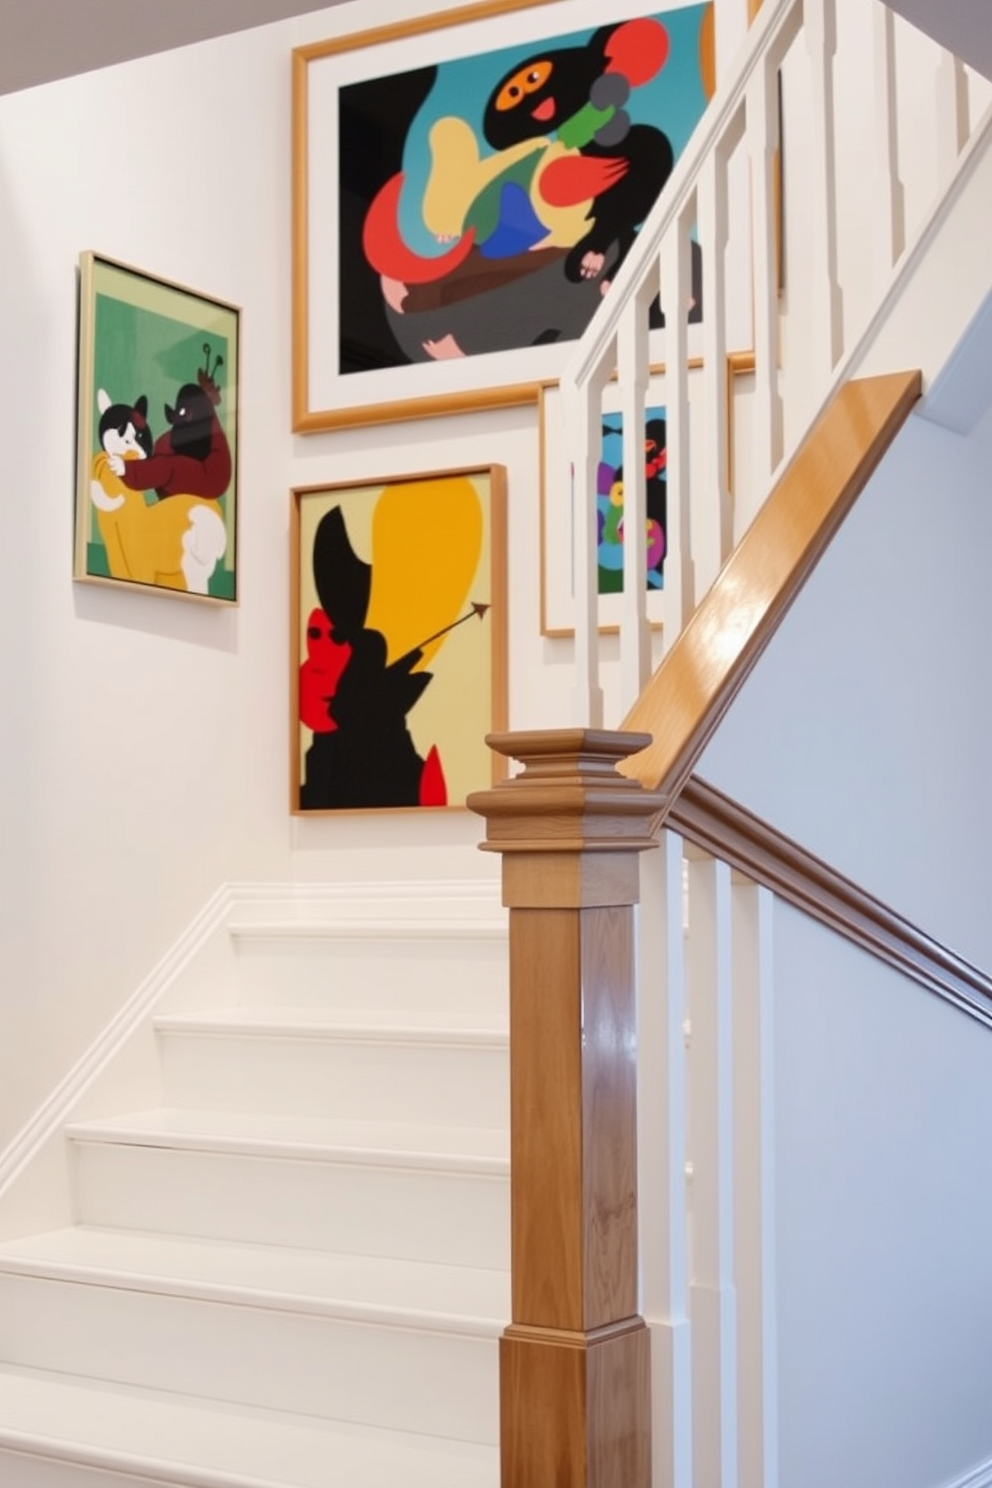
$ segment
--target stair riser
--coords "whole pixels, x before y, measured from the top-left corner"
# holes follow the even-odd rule
[[[404,1121],[419,1124],[506,1128],[509,1120],[508,1051],[502,1048],[277,1036],[204,1035],[184,1032],[160,1033],[166,1104],[205,1110],[224,1110],[375,1121]]]
[[[394,1010],[400,1023],[405,1008],[414,1007],[426,1014],[433,1011],[450,1026],[506,1028],[508,1017],[508,954],[505,936],[478,940],[402,939],[375,940],[372,936],[366,940],[347,939],[303,941],[239,939],[237,948],[239,999],[246,1005],[308,1006],[332,1010]]]
[[[498,1342],[493,1338],[340,1321],[335,1318],[0,1273],[0,1358],[15,1366],[61,1371],[143,1388],[175,1392],[278,1411],[328,1415],[353,1423],[484,1443],[498,1440]]]
[[[507,1177],[367,1166],[91,1142],[73,1143],[77,1217],[81,1223],[106,1227],[399,1258],[496,1269],[509,1268],[509,1190]]]

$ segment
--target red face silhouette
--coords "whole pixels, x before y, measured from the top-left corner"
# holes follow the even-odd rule
[[[301,722],[316,733],[333,732],[338,726],[329,713],[329,705],[334,696],[337,682],[351,655],[351,647],[348,643],[339,644],[333,640],[330,621],[325,612],[318,608],[311,611],[306,630],[307,660],[301,663],[299,685],[299,709]]]

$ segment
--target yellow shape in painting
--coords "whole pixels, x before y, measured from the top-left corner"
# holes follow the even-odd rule
[[[130,489],[112,470],[107,455],[101,450],[92,463],[91,495],[111,577],[206,595],[210,578],[228,545],[223,517],[216,501],[182,493],[147,505],[141,492]]]
[[[390,663],[464,615],[472,599],[488,604],[489,594],[469,594],[482,551],[483,515],[479,496],[471,479],[459,476],[407,482],[385,487],[377,503],[372,520],[372,583],[366,625],[384,634]],[[443,636],[426,648],[418,670],[426,667],[443,642]]]
[[[442,241],[460,236],[470,207],[480,192],[515,162],[543,147],[543,139],[527,139],[505,150],[480,158],[475,132],[465,121],[456,117],[444,117],[432,126],[428,137],[431,154],[431,168],[422,208],[424,221],[429,230]]]

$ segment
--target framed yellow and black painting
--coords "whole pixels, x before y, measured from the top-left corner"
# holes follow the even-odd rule
[[[290,807],[294,814],[383,809],[463,807],[470,792],[490,786],[502,765],[485,743],[485,734],[505,728],[507,699],[506,625],[505,470],[496,465],[295,489],[291,498]]]

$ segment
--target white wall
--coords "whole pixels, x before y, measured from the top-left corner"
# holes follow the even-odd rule
[[[365,1],[0,99],[0,430],[6,450],[5,581],[0,592],[0,676],[3,682],[3,767],[0,779],[0,1149],[29,1116],[222,881],[446,874],[451,845],[463,845],[462,872],[495,875],[497,861],[473,850],[482,825],[467,813],[299,821],[288,815],[288,495],[291,485],[496,461],[509,467],[511,725],[557,725],[568,718],[568,642],[543,642],[539,634],[537,425],[533,408],[304,438],[290,435],[290,52],[297,43],[389,20],[405,8]],[[243,306],[240,605],[236,611],[71,583],[77,257],[87,247]]]
[[[987,1384],[992,1363],[992,1299],[986,1261],[992,1244],[992,1154],[986,1137],[992,1117],[992,1033],[784,904],[776,904],[774,929],[779,1482],[804,1488],[923,1488],[963,1481],[968,1469],[992,1456]]]
[[[992,503],[989,499],[988,449],[915,416],[900,435],[742,691],[700,763],[699,772],[981,967],[992,966],[992,920],[988,913],[988,842],[992,827],[992,775],[989,770],[989,741],[992,736],[992,669],[989,664],[992,606],[987,560],[992,547]]]

